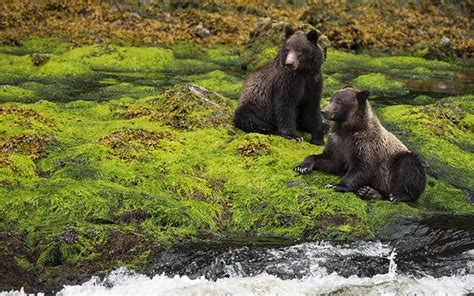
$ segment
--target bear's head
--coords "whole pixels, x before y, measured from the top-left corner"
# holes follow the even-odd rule
[[[370,93],[368,90],[359,90],[351,86],[347,86],[342,89],[338,91],[332,96],[329,104],[324,108],[321,111],[324,117],[329,120],[342,123],[350,121],[356,121],[359,113],[365,111],[368,104],[367,99]]]
[[[324,55],[322,50],[318,44],[319,33],[313,29],[307,33],[301,32],[294,32],[291,27],[286,27],[285,30],[286,39],[283,43],[279,53],[279,60],[282,66],[292,71],[300,71],[319,72],[322,64],[324,61]]]

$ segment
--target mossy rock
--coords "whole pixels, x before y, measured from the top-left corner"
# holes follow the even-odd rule
[[[214,70],[216,71],[209,72],[205,74],[186,76],[185,79],[190,82],[199,86],[218,92],[223,95],[230,98],[235,99],[239,98],[240,91],[242,84],[241,79],[234,76],[228,74],[220,70]]]
[[[181,84],[169,89],[163,94],[154,99],[147,101],[149,105],[156,109],[156,112],[151,115],[151,120],[159,121],[177,129],[191,130],[196,128],[211,127],[215,127],[229,124],[232,114],[232,104],[224,97],[217,93],[192,84]]]

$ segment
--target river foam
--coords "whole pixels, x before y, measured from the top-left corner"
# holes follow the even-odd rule
[[[157,275],[152,278],[129,271],[124,267],[113,272],[104,280],[93,278],[82,285],[66,286],[56,295],[65,296],[75,296],[82,295],[86,296],[165,295],[296,295],[318,295],[322,294],[351,295],[465,295],[474,292],[474,275],[457,276],[434,278],[429,276],[418,279],[394,274],[377,275],[371,278],[350,277],[346,278],[333,274],[322,277],[309,277],[302,279],[283,280],[275,276],[265,273],[250,277],[236,277],[219,279],[215,281],[208,280],[204,278],[191,279],[186,276],[169,277],[164,275]],[[20,296],[28,295],[21,291],[0,293],[3,296]]]
[[[314,242],[282,247],[266,247],[260,248],[238,247],[226,248],[218,252],[200,253],[199,257],[189,257],[189,261],[184,260],[180,266],[190,266],[204,257],[210,259],[195,268],[203,275],[192,269],[179,268],[180,272],[172,272],[163,268],[163,263],[158,264],[153,276],[148,276],[123,268],[117,269],[104,278],[93,277],[88,281],[80,285],[66,285],[56,295],[69,296],[85,295],[89,296],[154,295],[317,295],[325,294],[338,295],[464,295],[474,293],[474,275],[468,263],[468,268],[455,271],[451,274],[437,277],[426,274],[419,276],[397,270],[397,251],[389,245],[378,242],[361,242],[350,244],[335,244],[327,242]],[[369,276],[352,274],[347,276],[328,268],[328,263],[334,266],[334,262],[342,263],[344,269],[359,270],[361,266],[367,266],[376,263],[379,272]],[[0,296],[25,296],[24,290],[19,291],[1,292]],[[187,257],[188,253],[171,253],[169,263],[175,258]],[[469,256],[473,250],[467,252]]]

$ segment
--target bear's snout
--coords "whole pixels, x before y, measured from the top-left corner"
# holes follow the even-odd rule
[[[324,115],[322,116],[328,120],[332,120],[333,119],[331,114],[331,110],[329,110],[328,106],[324,108],[321,110],[321,114]]]
[[[298,56],[296,52],[292,50],[290,50],[285,60],[285,67],[291,70],[295,70],[297,68],[298,62]]]

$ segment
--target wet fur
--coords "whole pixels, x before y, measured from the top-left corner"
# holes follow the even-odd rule
[[[311,143],[320,145],[324,144],[322,120],[320,112],[320,105],[323,80],[321,72],[321,65],[325,59],[319,46],[315,45],[317,41],[317,36],[311,36],[314,40],[308,40],[309,33],[298,32],[293,34],[289,34],[288,38],[283,44],[276,58],[258,69],[246,79],[242,88],[239,101],[239,105],[235,112],[233,120],[234,126],[247,132],[255,132],[265,134],[275,134],[283,136],[289,139],[302,140],[296,133],[297,129],[312,133]],[[294,69],[288,69],[285,65],[285,59],[290,49],[301,49],[303,53],[299,57]]]
[[[346,88],[333,96],[333,100],[327,108],[330,115],[334,115],[328,142],[322,154],[309,156],[294,169],[301,173],[308,173],[314,170],[318,170],[330,173],[343,175],[342,180],[337,184],[329,186],[337,191],[345,192],[349,191],[356,192],[364,199],[384,198],[396,201],[412,201],[417,199],[425,189],[426,179],[425,171],[419,158],[407,149],[404,144],[382,126],[373,112],[369,103],[364,99],[359,102],[357,96],[360,91],[350,88]],[[368,92],[364,95],[368,96]]]

